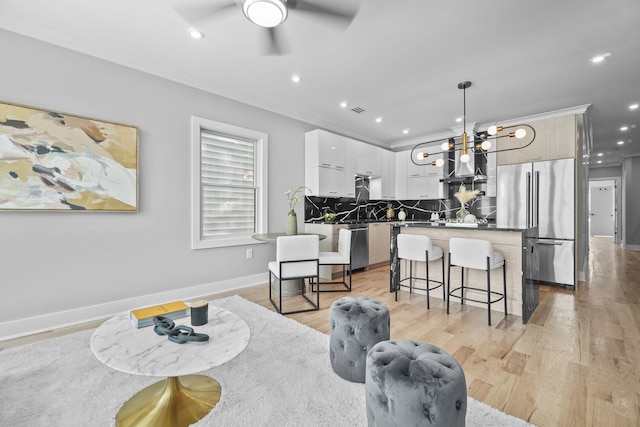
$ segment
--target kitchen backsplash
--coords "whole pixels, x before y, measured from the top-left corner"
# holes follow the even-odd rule
[[[323,222],[325,212],[335,213],[335,219],[331,222],[346,223],[357,221],[381,221],[388,220],[387,215],[388,205],[393,206],[394,216],[391,220],[398,220],[398,213],[402,207],[406,213],[406,220],[423,221],[429,221],[433,212],[438,213],[441,219],[454,218],[456,213],[460,208],[460,203],[455,199],[433,200],[398,200],[392,201],[382,200],[358,201],[354,198],[338,198],[305,196],[305,222]],[[492,197],[480,196],[470,202],[467,210],[478,218],[486,218],[491,222],[495,222],[495,213],[496,199]]]

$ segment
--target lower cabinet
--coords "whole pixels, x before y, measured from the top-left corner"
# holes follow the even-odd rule
[[[390,261],[390,227],[391,223],[369,223],[369,266],[375,266],[376,264],[389,263]]]

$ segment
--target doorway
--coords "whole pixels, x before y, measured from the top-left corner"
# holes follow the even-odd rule
[[[605,236],[615,238],[616,230],[616,188],[615,181],[610,181],[591,181],[590,184],[589,210],[590,214],[589,219],[589,231],[590,236]]]

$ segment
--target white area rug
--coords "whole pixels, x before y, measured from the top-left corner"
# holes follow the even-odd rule
[[[244,318],[251,328],[251,341],[243,353],[225,364],[203,373],[217,379],[223,388],[220,403],[197,426],[251,427],[260,426],[336,426],[355,427],[367,425],[364,386],[343,380],[332,371],[328,355],[329,336],[236,296],[214,301],[213,304],[231,311]],[[92,329],[69,335],[11,349],[0,351],[0,425],[4,427],[74,426],[113,426],[116,414],[122,404],[134,394],[159,379],[120,373],[105,366],[95,358],[89,346]],[[530,426],[530,424],[469,398],[466,426]]]

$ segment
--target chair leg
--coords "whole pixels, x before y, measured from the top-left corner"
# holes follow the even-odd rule
[[[465,270],[464,267],[461,267],[461,305],[464,305],[465,292],[464,271]]]
[[[352,271],[351,262],[350,260],[349,269],[349,290],[351,293],[352,289]]]
[[[425,281],[426,283],[425,289],[426,287],[427,305],[427,309],[430,309],[430,304],[429,277],[429,260],[428,251],[426,251],[425,269],[426,275]]]
[[[486,272],[487,276],[487,298],[488,304],[487,302],[488,310],[488,325],[491,326],[491,303],[490,278],[491,272],[489,264],[489,258],[487,258],[487,268]]]
[[[398,259],[398,270],[399,268],[398,275],[398,282],[395,287],[395,300],[397,303],[398,299],[398,289],[400,286],[400,282],[402,279],[401,275],[402,267],[401,269],[402,261],[401,259]]]
[[[506,273],[506,261],[504,261],[503,266],[503,288],[504,298],[505,318],[507,315],[507,292]]]
[[[450,294],[450,288],[451,268],[451,263],[450,256],[449,254],[448,267],[447,287],[446,310],[447,314],[449,314]]]
[[[413,277],[412,269],[413,261],[411,260],[409,260],[410,267],[409,282],[410,294],[412,293],[412,289]]]
[[[444,302],[446,298],[445,291],[445,276],[444,257],[444,253],[441,259],[442,273],[441,280],[443,296],[443,302]]]

